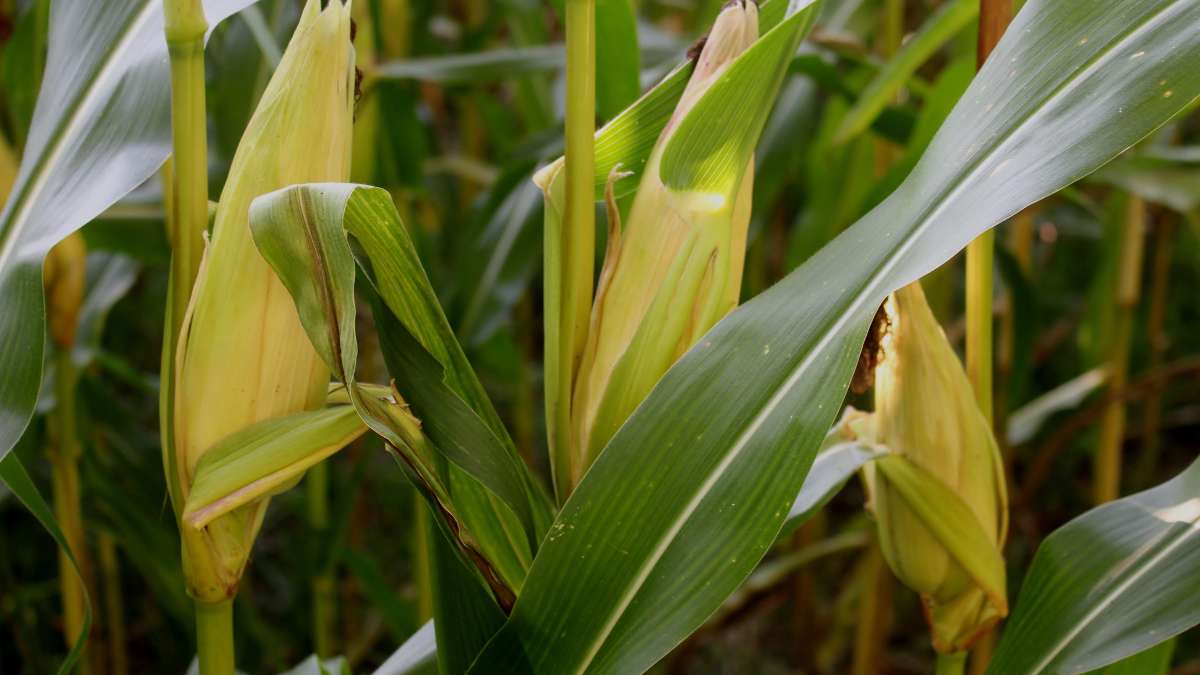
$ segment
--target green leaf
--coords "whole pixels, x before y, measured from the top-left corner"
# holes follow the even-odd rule
[[[370,72],[373,77],[388,80],[407,80],[412,79],[447,84],[485,82],[508,79],[523,74],[562,69],[565,65],[565,48],[560,44],[498,49],[444,56],[409,59],[382,64]]]
[[[1092,671],[1093,675],[1167,675],[1170,671],[1171,661],[1177,641],[1173,638],[1144,651],[1100,669]]]
[[[931,15],[895,56],[891,58],[862,93],[842,122],[834,138],[835,145],[842,143],[866,130],[915,73],[917,69],[978,16],[979,0],[953,0]]]
[[[140,271],[140,264],[125,256],[101,252],[88,254],[86,295],[80,311],[76,342],[73,349],[72,358],[78,368],[83,368],[90,364],[100,350],[100,343],[107,317],[113,306],[123,298],[133,286]]]
[[[375,671],[373,675],[433,675],[437,672],[436,663],[436,654],[437,648],[433,621],[428,622],[399,648]]]
[[[988,673],[1078,673],[1099,668],[1144,650],[1200,623],[1200,604],[1180,601],[1200,591],[1200,459],[1181,474],[1158,487],[1097,507],[1059,528],[1044,540],[1034,558]]]
[[[863,466],[882,457],[887,451],[858,442],[841,442],[821,451],[817,456],[792,507],[788,514],[784,527],[785,532],[801,525],[828,503]]]
[[[598,114],[603,119],[612,119],[638,98],[641,90],[640,79],[641,64],[636,15],[633,0],[596,0],[596,93]]]
[[[353,407],[345,404],[328,408],[269,419],[246,427],[224,438],[205,453],[195,468],[192,486],[183,509],[182,520],[198,529],[239,507],[282,492],[295,485],[308,469],[333,455],[364,433],[366,429]]]
[[[0,216],[0,303],[5,309],[0,315],[0,371],[6,374],[0,381],[0,459],[9,452],[30,421],[42,373],[45,311],[41,280],[41,263],[51,246],[98,215],[154,173],[167,157],[170,146],[168,69],[161,0],[91,0],[87,2],[55,2],[51,5],[49,47],[44,79],[16,182]],[[254,0],[210,0],[204,4],[212,26]]]
[[[1010,415],[1006,431],[1006,440],[1009,445],[1021,445],[1032,439],[1051,416],[1059,412],[1076,408],[1092,393],[1107,381],[1107,371],[1103,368],[1096,368],[1085,372],[1057,386],[1019,408]]]
[[[1106,0],[1029,0],[909,177],[894,194],[788,277],[723,320],[675,365],[614,437],[562,509],[540,549],[509,620],[476,661],[475,671],[490,673],[640,673],[654,664],[704,621],[749,574],[775,540],[845,392],[869,324],[886,294],[935,269],[981,232],[1092,171],[1164,123],[1200,94],[1199,0],[1151,0],[1123,6],[1118,14]]]
[[[59,528],[53,513],[42,497],[15,452],[0,459],[0,483],[6,485],[17,498],[51,535],[69,559],[81,586],[83,582],[78,562],[63,533]],[[90,630],[92,618],[91,604],[85,587],[83,591],[85,601],[83,626],[80,635],[75,636],[70,651],[58,670],[59,675],[70,673],[78,660],[85,644]]]
[[[1141,197],[1148,201],[1163,205],[1181,213],[1195,216],[1200,210],[1200,169],[1195,162],[1179,161],[1174,159],[1157,157],[1149,153],[1128,155],[1110,164],[1096,174],[1096,179],[1128,191]]]
[[[989,536],[968,504],[935,476],[899,454],[889,454],[877,460],[874,466],[917,515],[933,535],[988,596],[992,605],[998,608],[1007,608],[1005,564],[995,542]]]
[[[36,0],[27,5],[13,27],[13,31],[3,49],[3,57],[0,61],[0,78],[5,96],[5,106],[9,119],[9,127],[13,132],[12,140],[18,149],[25,144],[31,124],[34,108],[44,71],[50,0]]]
[[[455,339],[388,192],[380,189],[344,184],[294,186],[256,199],[251,209],[251,227],[258,247],[291,293],[310,339],[338,378],[346,384],[350,400],[369,427],[401,454],[403,465],[441,517],[437,520],[458,543],[462,554],[476,563],[500,596],[520,588],[533,551],[550,517],[547,497],[522,462]],[[355,262],[347,236],[352,235],[364,252],[364,272],[383,302],[377,305],[376,322],[395,381],[392,393],[356,383],[357,355],[354,288]]]

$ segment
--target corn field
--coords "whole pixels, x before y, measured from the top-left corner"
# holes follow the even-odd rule
[[[1200,107],[1200,0],[0,0],[0,673],[391,675],[771,674],[1200,674]]]

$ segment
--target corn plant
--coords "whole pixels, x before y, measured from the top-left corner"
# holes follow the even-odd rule
[[[337,549],[346,535],[328,526],[333,460],[374,467],[373,437],[418,500],[416,557],[432,571],[415,589],[430,614],[376,673],[635,673],[664,668],[780,560],[790,531],[811,529],[853,475],[862,475],[869,530],[891,574],[916,595],[938,673],[1075,673],[1110,667],[1162,673],[1177,636],[1200,622],[1200,605],[1180,600],[1200,591],[1200,459],[1162,484],[1119,499],[1130,356],[1147,202],[1194,214],[1195,205],[1141,168],[1162,134],[1200,101],[1200,0],[1027,0],[1007,26],[1000,2],[948,1],[901,43],[906,3],[887,2],[881,23],[889,63],[837,84],[819,129],[800,111],[797,72],[825,83],[856,3],[815,0],[700,2],[692,15],[705,37],[657,52],[639,42],[639,16],[673,15],[658,3],[575,0],[502,10],[513,49],[489,58],[376,59],[409,53],[388,32],[418,10],[410,3],[304,0],[286,47],[271,44],[288,4],[239,0],[53,0],[45,72],[0,228],[0,479],[58,541],[68,653],[61,667],[108,668],[87,645],[96,590],[77,482],[84,437],[75,422],[76,344],[89,316],[79,234],[142,183],[160,183],[168,261],[158,390],[161,469],[181,552],[167,584],[191,601],[199,673],[235,672],[235,603],[257,540],[278,536],[267,510],[309,479],[305,502],[322,544]],[[1102,343],[1106,370],[1084,381],[1083,397],[1107,379],[1093,490],[1099,504],[1043,537],[1026,570],[1005,562],[1020,493],[1010,482],[1014,428],[1046,413],[991,408],[1032,348],[1015,326],[1031,264],[1032,221],[1014,234],[1026,260],[993,259],[992,228],[1060,193],[1090,208],[1078,182],[1119,187],[1122,244],[1109,283],[1114,335]],[[478,251],[457,251],[448,275],[430,254],[432,231],[454,243],[458,230],[432,222],[426,195],[379,179],[419,150],[404,126],[450,100],[465,111],[453,135],[469,150],[486,101],[388,84],[514,77],[513,116],[533,128],[555,127],[533,147],[504,146],[514,165],[498,176],[460,157],[444,161],[468,185],[446,199],[486,214]],[[228,144],[205,101],[220,90],[204,76],[211,28],[239,11],[263,58],[258,87]],[[57,450],[51,510],[15,447],[33,431],[48,328],[58,395],[47,425]],[[523,362],[512,401],[499,397],[481,346],[538,297],[513,331],[540,345],[540,366]],[[334,583],[328,566],[313,565],[311,658],[293,672],[326,672],[335,642]],[[939,317],[943,265],[967,248],[965,360]],[[789,251],[771,251],[770,237],[796,173],[816,187]],[[972,53],[924,83],[922,65],[979,20],[979,72]],[[1005,311],[999,387],[992,383],[993,266],[1004,272]],[[485,33],[497,19],[486,3],[462,2],[462,26]],[[229,146],[220,199],[210,205],[210,168]],[[763,261],[777,254],[798,263],[770,285]],[[537,287],[521,302],[496,291],[501,279]],[[561,17],[563,45],[545,46],[546,16]],[[803,168],[787,155],[811,139],[817,161]],[[94,538],[111,573],[113,528]],[[510,270],[517,239],[533,248],[522,270]],[[842,183],[870,161],[874,185]],[[1171,241],[1161,234],[1166,260],[1155,293],[1166,293]],[[921,90],[926,107],[916,116],[900,93]],[[538,426],[533,384],[540,369],[544,406]],[[537,460],[537,427],[545,427],[545,462]],[[561,130],[551,97],[563,94]],[[541,76],[561,71],[562,88]]]

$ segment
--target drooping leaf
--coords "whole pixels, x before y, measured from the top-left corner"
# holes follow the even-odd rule
[[[366,431],[355,410],[349,405],[338,405],[321,410],[310,411],[264,420],[244,428],[219,441],[204,454],[194,471],[192,485],[183,509],[182,519],[191,526],[201,528],[237,508],[283,491],[295,485],[308,469],[340,450]]]
[[[977,235],[1031,203],[1083,177],[1158,127],[1200,94],[1200,44],[1192,38],[1200,22],[1200,0],[1153,0],[1114,8],[1104,0],[1029,0],[908,178],[895,193],[789,277],[727,317],[678,362],[611,441],[562,510],[539,551],[508,623],[475,662],[478,673],[642,672],[699,625],[749,573],[775,539],[845,392],[869,323],[886,294],[935,269]],[[680,165],[678,176],[698,176],[700,168]]]
[[[6,373],[0,381],[0,458],[8,453],[27,425],[35,402],[43,363],[44,309],[41,281],[41,262],[50,247],[95,217],[154,173],[167,157],[170,145],[168,69],[161,0],[93,0],[52,3],[48,54],[45,73],[16,184],[0,216],[0,302],[6,310],[0,314],[0,372]],[[204,4],[211,26],[249,4],[254,0],[210,0]]]
[[[797,527],[806,521],[826,504],[864,465],[879,458],[884,454],[883,450],[855,442],[842,442],[822,451],[818,454],[788,515],[784,531]]]
[[[499,595],[517,591],[550,515],[547,497],[523,464],[449,327],[389,194],[384,190],[345,184],[295,186],[257,199],[251,209],[251,228],[260,249],[292,295],[313,345],[347,387],[348,397],[368,426],[400,453],[411,476],[430,499],[444,531],[459,543],[461,553],[481,567]],[[363,268],[379,299],[376,320],[394,378],[392,394],[358,384],[354,377],[357,360],[354,287],[356,267],[347,236],[353,236],[364,252]]]
[[[1088,371],[1050,390],[1013,412],[1009,418],[1006,433],[1006,440],[1009,445],[1020,445],[1032,439],[1050,417],[1056,413],[1077,407],[1107,380],[1107,372],[1102,368],[1096,368]]]
[[[52,510],[44,500],[15,453],[0,458],[0,482],[8,487],[11,492],[50,534],[70,561],[79,584],[83,588],[83,581],[78,562],[55,518]],[[84,587],[84,615],[80,636],[68,636],[72,641],[72,646],[67,656],[59,667],[58,674],[65,675],[72,671],[85,645],[92,621],[91,602]]]
[[[1069,674],[1093,670],[1146,650],[1200,622],[1200,603],[1190,602],[1200,591],[1200,463],[1198,459],[1183,473],[1158,487],[1094,508],[1048,535],[1037,551],[987,673]]]

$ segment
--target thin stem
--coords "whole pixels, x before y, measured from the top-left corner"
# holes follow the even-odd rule
[[[992,385],[993,381],[993,287],[994,231],[989,231],[971,243],[967,248],[966,265],[966,371],[972,386],[979,408],[990,423],[992,419],[993,407]]]
[[[203,253],[202,236],[208,222],[208,196],[204,37],[207,27],[200,0],[164,0],[166,37],[170,55],[171,77],[171,108],[173,143],[173,174],[170,186],[173,230],[170,234],[173,252],[170,283],[170,322],[167,344],[173,349]]]
[[[334,656],[334,620],[336,609],[336,601],[334,580],[329,570],[320,563],[311,581],[313,622],[313,636],[316,654],[322,659]],[[328,465],[323,462],[311,468],[306,476],[307,505],[309,526],[318,550],[314,551],[314,560],[320,561],[319,548],[329,524],[329,488]]]
[[[72,357],[70,345],[60,345],[55,354],[56,364],[55,385],[56,405],[49,421],[56,446],[50,453],[55,517],[79,565],[79,575],[65,549],[59,549],[59,579],[66,640],[69,646],[79,636],[84,626],[87,602],[87,589],[90,585],[90,565],[87,551],[81,503],[81,487],[78,463],[82,453],[77,426],[76,391],[78,376]],[[86,656],[79,661],[78,672],[85,675],[91,671],[91,659]]]
[[[560,338],[566,348],[562,349],[563,367],[573,374],[575,357],[585,343],[591,302],[595,251],[595,169],[593,139],[595,131],[595,0],[566,0],[567,75],[565,137],[565,188],[564,239],[564,308]],[[562,500],[583,475],[583,451],[573,452],[564,437],[556,445],[560,458],[570,457],[570,486],[559,486]],[[561,402],[570,402],[573,376],[559,381]],[[560,435],[569,438],[570,423],[559,424]]]
[[[993,386],[993,285],[995,230],[990,229],[968,245],[966,259],[966,370],[978,405],[990,425],[994,423]],[[980,0],[980,12],[977,48],[977,67],[981,67],[1003,35],[1012,15],[1012,0]],[[972,661],[972,673],[982,673],[990,661],[995,634],[990,630],[978,642]],[[961,673],[966,659],[964,654],[955,672]],[[939,673],[942,661],[939,657]]]
[[[1136,195],[1130,195],[1127,207],[1121,245],[1121,252],[1115,297],[1116,307],[1107,361],[1109,373],[1108,385],[1113,399],[1105,408],[1101,423],[1101,436],[1095,459],[1093,499],[1098,504],[1116,499],[1120,494],[1121,471],[1121,449],[1125,433],[1126,409],[1120,398],[1127,382],[1134,313],[1140,293],[1140,289],[1146,210],[1144,201]]]
[[[1169,340],[1165,328],[1165,322],[1174,236],[1174,221],[1169,218],[1160,218],[1154,229],[1154,251],[1148,314],[1146,328],[1149,347],[1149,367],[1151,373],[1161,370]],[[1146,397],[1143,407],[1142,430],[1142,451],[1138,472],[1140,476],[1152,477],[1156,472],[1161,440],[1159,433],[1161,424],[1162,394],[1161,382],[1156,385]]]
[[[852,669],[853,675],[873,675],[884,671],[883,652],[890,626],[894,580],[885,562],[877,540],[872,542],[866,556],[859,568],[860,591]]]
[[[936,663],[935,675],[962,675],[965,671],[967,656],[967,652],[959,652],[951,654],[938,653]]]
[[[200,675],[233,675],[235,671],[235,662],[233,632],[232,599],[216,603],[207,603],[195,600],[196,633],[197,637],[197,654]]]
[[[120,580],[120,570],[115,541],[110,534],[104,533],[99,538],[99,562],[102,573],[106,611],[105,625],[109,658],[109,667],[112,675],[126,675],[129,671],[127,645],[127,634],[124,617],[124,606]]]

